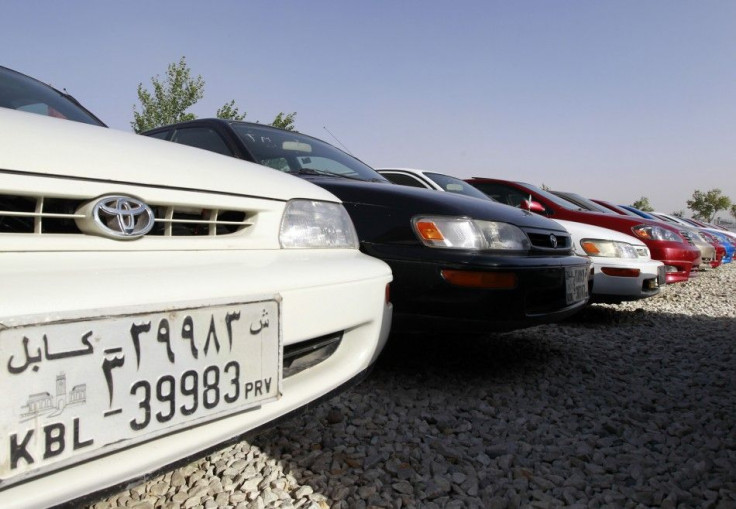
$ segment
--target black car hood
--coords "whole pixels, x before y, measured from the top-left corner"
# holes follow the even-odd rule
[[[329,177],[305,176],[307,180],[328,190],[340,198],[349,210],[357,206],[377,207],[383,209],[393,209],[396,214],[412,217],[419,215],[441,215],[466,216],[475,219],[504,222],[525,228],[565,231],[558,223],[527,211],[488,200],[432,190],[415,188],[384,182],[369,182]]]

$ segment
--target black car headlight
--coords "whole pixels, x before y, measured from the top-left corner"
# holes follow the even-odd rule
[[[466,217],[442,216],[418,216],[412,219],[412,226],[417,236],[423,244],[429,247],[474,250],[499,250],[528,251],[531,246],[530,240],[522,230],[515,226],[507,223],[473,219]]]

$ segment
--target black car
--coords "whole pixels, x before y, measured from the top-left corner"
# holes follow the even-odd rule
[[[302,177],[330,191],[342,200],[356,227],[363,251],[388,263],[394,274],[391,297],[394,304],[394,330],[451,331],[480,332],[516,329],[567,317],[583,307],[589,298],[590,265],[587,259],[572,255],[570,235],[556,223],[524,210],[458,195],[444,194],[392,184],[366,164],[329,144],[307,135],[254,123],[217,119],[201,119],[149,130],[144,135],[197,147],[261,164]]]

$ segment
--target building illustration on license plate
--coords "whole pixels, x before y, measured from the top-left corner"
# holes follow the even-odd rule
[[[20,418],[20,422],[24,422],[32,419],[36,419],[43,415],[47,417],[55,417],[59,415],[68,407],[86,403],[86,384],[82,384],[74,385],[67,393],[67,377],[65,373],[61,371],[56,377],[56,385],[54,394],[47,392],[43,392],[30,395],[26,403],[21,409]]]

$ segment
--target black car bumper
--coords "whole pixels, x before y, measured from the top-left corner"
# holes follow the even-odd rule
[[[577,312],[587,303],[592,281],[589,260],[575,256],[549,256],[493,255],[470,252],[428,249],[424,247],[396,246],[363,244],[364,251],[385,261],[391,266],[394,276],[390,295],[394,306],[393,330],[397,331],[476,332],[507,331],[560,320]],[[442,273],[447,270],[513,275],[514,287],[502,289],[460,286],[450,283]],[[570,299],[568,275],[575,268],[585,271],[588,290],[583,298]]]

